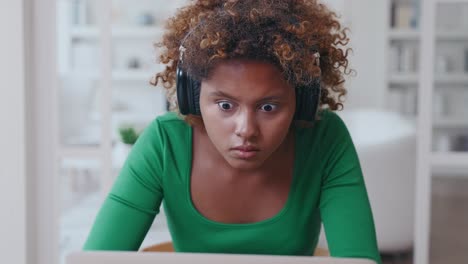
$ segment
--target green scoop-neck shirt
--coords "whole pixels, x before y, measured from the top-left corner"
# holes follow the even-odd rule
[[[206,218],[193,205],[190,192],[190,179],[192,159],[192,127],[174,113],[168,113],[158,117],[147,126],[133,147],[110,192],[100,210],[84,246],[84,250],[138,250],[163,203],[175,251],[182,252],[230,253],[247,254],[297,255],[312,255],[317,244],[322,222],[331,256],[366,258],[381,263],[377,245],[373,217],[358,156],[346,125],[337,114],[329,110],[322,110],[319,115],[321,119],[311,127],[296,127],[294,131],[295,135],[295,157],[292,182],[286,203],[282,209],[273,217],[255,223],[237,224],[219,223]]]

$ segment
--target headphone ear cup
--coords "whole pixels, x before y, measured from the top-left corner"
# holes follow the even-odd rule
[[[177,74],[176,79],[176,89],[178,105],[180,113],[184,115],[192,114],[193,115],[201,115],[199,103],[200,97],[200,90],[201,82],[194,80],[183,70],[178,66],[176,74]]]
[[[302,86],[301,86],[295,88],[295,92],[296,106],[295,111],[294,120],[301,120],[301,112],[303,100],[303,95],[304,91],[303,90],[307,88]]]
[[[188,95],[187,86],[187,75],[178,65],[176,75],[176,88],[177,98],[179,110],[181,114],[185,115],[189,114],[190,110],[189,109]]]
[[[201,82],[194,80],[188,76],[187,75],[188,88],[187,88],[190,95],[188,102],[189,104],[190,113],[194,115],[201,115],[200,106],[200,96]]]
[[[319,107],[321,90],[320,79],[318,78],[314,78],[310,86],[304,86],[296,87],[295,92],[296,90],[296,110],[294,118],[296,120],[300,120],[312,122],[315,121],[316,115]]]

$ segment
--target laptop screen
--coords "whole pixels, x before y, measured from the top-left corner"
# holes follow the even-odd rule
[[[190,253],[147,252],[149,253],[135,252],[101,251],[88,251],[84,252],[77,252],[69,254],[66,259],[66,264],[153,264],[157,263],[172,264],[181,264],[185,263],[196,264],[283,264],[375,264],[375,262],[369,259],[347,258],[322,257],[304,256],[283,256],[261,255],[227,254]]]

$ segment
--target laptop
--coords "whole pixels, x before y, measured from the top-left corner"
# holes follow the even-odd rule
[[[95,251],[88,251],[84,252],[75,252],[68,255],[65,264],[154,264],[158,263],[171,264],[182,264],[186,263],[195,264],[375,264],[375,262],[369,259],[347,258],[322,257],[302,256],[284,256],[262,255],[228,254],[196,253],[150,252],[141,253],[143,252]]]

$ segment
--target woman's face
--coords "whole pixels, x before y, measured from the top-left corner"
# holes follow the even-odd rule
[[[268,63],[249,60],[230,60],[216,66],[207,80],[202,81],[200,97],[200,105],[204,126],[208,136],[215,147],[224,158],[233,168],[243,170],[250,170],[259,168],[281,145],[287,136],[295,111],[295,93],[291,86],[286,83],[277,67]]]

